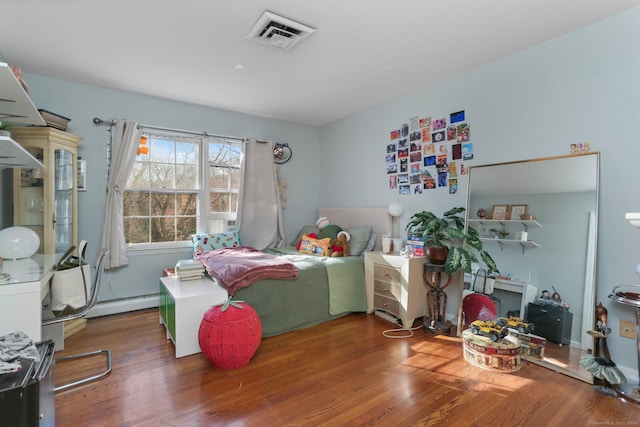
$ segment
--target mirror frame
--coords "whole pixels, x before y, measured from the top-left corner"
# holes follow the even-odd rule
[[[474,166],[470,166],[467,187],[465,226],[465,231],[469,224],[470,214],[473,170],[476,169],[511,165],[515,167],[526,164],[587,156],[595,156],[595,201],[594,212],[589,223],[589,233],[587,253],[585,259],[585,277],[582,313],[582,329],[580,345],[582,352],[594,352],[594,339],[586,332],[595,325],[596,277],[596,266],[598,230],[600,176],[600,153],[596,151],[584,153],[530,159]],[[457,336],[462,336],[462,321],[463,317],[462,310],[463,305],[464,275],[461,275],[460,292],[460,297],[458,309],[458,315]],[[546,361],[529,360],[532,362],[555,370],[581,380],[588,381],[585,377],[567,372],[562,367],[554,366]]]

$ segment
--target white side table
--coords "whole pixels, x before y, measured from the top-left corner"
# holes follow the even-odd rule
[[[201,352],[198,340],[199,327],[205,312],[211,307],[222,303],[228,299],[228,293],[216,282],[209,278],[187,281],[180,281],[176,276],[160,277],[160,323],[165,326],[168,339],[173,341],[177,358]]]

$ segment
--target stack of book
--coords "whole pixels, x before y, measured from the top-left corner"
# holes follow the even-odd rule
[[[195,280],[203,278],[205,270],[201,262],[191,259],[186,260],[180,260],[176,265],[175,269],[176,275],[180,281],[184,281],[191,280]]]

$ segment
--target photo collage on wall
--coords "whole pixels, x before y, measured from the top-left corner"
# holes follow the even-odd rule
[[[419,117],[412,117],[398,129],[390,131],[390,141],[387,145],[386,152],[386,169],[388,177],[389,189],[396,190],[402,195],[411,194],[422,194],[426,191],[441,188],[447,188],[450,194],[455,194],[458,187],[458,175],[464,175],[468,173],[468,166],[467,161],[473,159],[473,145],[470,138],[470,125],[465,119],[465,111],[452,113],[447,117],[431,118],[431,116]]]

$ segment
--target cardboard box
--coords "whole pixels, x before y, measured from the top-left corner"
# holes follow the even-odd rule
[[[407,239],[407,245],[410,246],[414,249],[414,256],[423,256],[425,255],[424,248],[424,243],[422,239],[418,236],[409,235]]]

